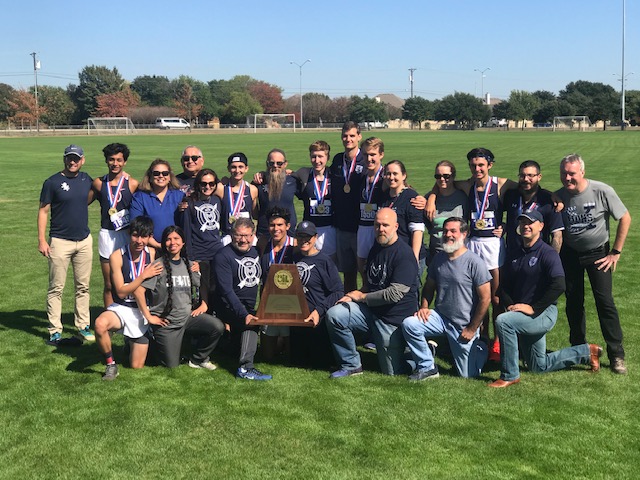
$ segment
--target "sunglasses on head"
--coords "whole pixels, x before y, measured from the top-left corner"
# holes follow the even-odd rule
[[[268,164],[271,167],[279,167],[283,166],[285,162],[283,161],[269,161]]]
[[[170,172],[168,171],[153,171],[152,174],[154,177],[158,177],[161,176],[166,177],[170,175]]]
[[[190,160],[195,163],[196,162],[201,158],[202,158],[201,155],[194,155],[188,156],[190,155],[185,155],[181,157],[181,160],[186,163],[187,162],[191,161]]]
[[[200,182],[200,187],[209,187],[214,188],[216,186],[216,182]]]
[[[434,177],[437,180],[443,179],[448,180],[452,177],[452,174],[435,174]]]

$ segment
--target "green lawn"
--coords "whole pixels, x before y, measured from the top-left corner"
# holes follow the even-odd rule
[[[375,373],[376,359],[365,353],[365,376],[330,382],[327,373],[259,363],[259,368],[274,375],[274,381],[259,384],[234,380],[235,358],[214,357],[221,367],[214,373],[182,367],[172,370],[148,367],[138,372],[123,368],[116,382],[101,382],[103,367],[96,345],[56,350],[44,344],[47,322],[44,313],[48,265],[37,249],[36,216],[42,181],[62,168],[62,149],[72,142],[84,147],[87,159],[84,169],[94,177],[105,173],[101,147],[115,140],[129,144],[132,153],[126,170],[139,179],[152,159],[162,157],[179,168],[178,156],[187,144],[196,144],[204,150],[206,165],[223,174],[229,154],[243,150],[248,156],[252,172],[263,167],[267,151],[276,146],[285,150],[292,168],[308,164],[307,146],[316,139],[326,139],[339,153],[341,145],[338,131],[328,133],[199,135],[193,134],[115,137],[0,138],[2,172],[0,266],[0,478],[286,478],[636,478],[639,463],[640,331],[636,309],[640,302],[640,254],[638,230],[633,224],[615,277],[614,290],[623,325],[629,376],[616,376],[609,371],[606,359],[600,374],[590,374],[585,367],[540,376],[523,371],[521,384],[504,391],[485,387],[500,374],[491,367],[480,380],[463,380],[453,375],[447,359],[437,359],[444,374],[439,380],[417,384]],[[489,147],[496,156],[494,174],[515,178],[519,162],[536,159],[543,167],[543,185],[550,189],[559,188],[558,162],[566,153],[579,152],[587,163],[587,176],[613,185],[637,222],[640,217],[640,196],[638,192],[640,133],[632,132],[549,133],[545,132],[396,132],[379,131],[386,144],[385,160],[402,159],[409,169],[409,182],[421,192],[431,188],[434,163],[445,158],[457,163],[460,178],[467,177],[466,152],[477,146]],[[102,278],[97,262],[97,238],[94,234],[95,259],[92,281],[92,320],[100,313]],[[561,303],[558,324],[548,337],[549,350],[568,346],[568,330]],[[72,279],[68,280],[63,303],[65,334],[73,332]],[[589,341],[603,344],[590,296],[587,301]],[[97,205],[91,207],[91,231],[99,230]],[[116,358],[122,361],[121,340],[116,337]]]

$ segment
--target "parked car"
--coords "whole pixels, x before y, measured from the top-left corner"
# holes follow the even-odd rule
[[[487,123],[488,128],[489,127],[506,127],[507,125],[507,120],[503,118],[504,119],[497,119],[496,117],[492,117]]]
[[[372,121],[374,122],[362,122],[360,125],[361,129],[372,130],[370,129],[384,128],[388,128],[388,123],[386,122]]]
[[[175,117],[160,117],[156,119],[156,128],[165,129],[191,129],[191,124],[183,118]]]

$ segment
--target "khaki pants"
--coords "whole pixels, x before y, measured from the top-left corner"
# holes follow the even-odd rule
[[[91,273],[93,252],[92,243],[92,236],[88,235],[83,241],[73,241],[56,238],[50,238],[50,245],[51,251],[49,259],[49,286],[47,296],[47,314],[49,322],[48,330],[50,334],[62,332],[63,328],[61,317],[62,295],[66,281],[68,267],[70,262],[73,268],[75,297],[74,323],[78,329],[82,329],[90,325],[90,294],[89,289]]]

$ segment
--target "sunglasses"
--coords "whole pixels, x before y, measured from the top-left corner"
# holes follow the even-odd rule
[[[209,187],[213,188],[216,186],[216,182],[200,182],[200,187]]]
[[[281,161],[279,162],[269,161],[271,162],[268,162],[269,167],[280,167],[284,165],[286,163]]]
[[[452,176],[452,174],[435,174],[434,177],[437,180],[443,179],[445,180],[449,180]]]
[[[168,171],[153,171],[152,174],[155,177],[159,177],[161,176],[166,177],[170,175],[170,172]]]
[[[201,157],[202,159],[201,155],[194,155],[188,156],[190,155],[185,155],[181,157],[182,162],[188,163],[187,162],[191,161],[194,163],[196,163]]]

